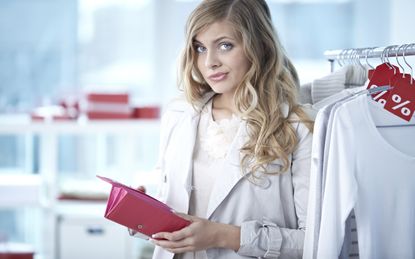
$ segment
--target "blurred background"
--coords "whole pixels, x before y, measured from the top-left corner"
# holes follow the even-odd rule
[[[183,43],[185,22],[190,12],[201,1],[189,0],[0,0],[0,253],[20,251],[36,258],[149,258],[152,248],[146,241],[129,237],[126,229],[103,218],[105,203],[110,186],[95,179],[96,174],[106,175],[132,186],[147,185],[149,194],[154,194],[157,177],[151,173],[157,159],[159,126],[159,117],[168,101],[179,93],[176,86],[176,70],[178,58]],[[413,33],[415,1],[407,0],[268,0],[275,26],[289,56],[298,70],[302,84],[330,73],[330,66],[323,54],[325,50],[383,46],[415,42]]]

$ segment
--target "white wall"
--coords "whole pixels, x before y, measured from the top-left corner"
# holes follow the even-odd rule
[[[390,35],[390,44],[415,43],[415,37],[414,33],[415,27],[415,1],[411,0],[394,0],[390,2],[391,6],[390,7],[390,22],[391,26]]]
[[[178,57],[183,47],[185,34],[185,26],[188,16],[198,3],[198,1],[185,1],[181,2],[168,0],[156,0],[157,4],[156,9],[156,27],[158,30],[156,34],[156,68],[155,85],[161,89],[160,94],[160,97],[165,105],[171,98],[179,93],[177,86],[177,79]]]

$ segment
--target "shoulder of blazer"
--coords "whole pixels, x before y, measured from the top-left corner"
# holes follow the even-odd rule
[[[188,113],[191,109],[193,109],[190,104],[189,104],[184,100],[176,99],[172,101],[167,105],[167,106],[161,117],[161,140],[164,141],[168,142],[168,140],[173,130],[179,122],[183,119],[184,115]]]
[[[310,133],[311,133],[307,126],[306,126],[304,122],[303,123],[296,113],[292,113],[289,118],[290,122],[292,126],[295,130],[297,134],[297,135],[300,139],[304,137],[306,135]]]
[[[196,110],[192,106],[191,104],[186,101],[184,96],[182,95],[175,98],[170,101],[166,106],[161,117],[161,124],[160,151],[164,151],[167,146],[173,131],[177,126],[185,117],[191,115],[196,114]]]
[[[192,106],[185,100],[184,96],[180,96],[173,99],[167,104],[166,109],[166,113],[175,112],[179,112],[177,113],[188,111],[186,110],[192,109]]]
[[[165,113],[170,115],[171,113],[176,115],[182,113],[198,114],[197,108],[193,107],[190,103],[186,101],[185,97],[182,95],[180,96],[175,98],[170,101],[167,105],[165,111]],[[214,96],[214,92],[207,92],[202,98],[198,106],[202,107]]]

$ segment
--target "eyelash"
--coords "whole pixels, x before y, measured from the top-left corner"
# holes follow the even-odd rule
[[[206,48],[205,47],[200,45],[196,45],[195,47],[195,51],[198,53],[202,53],[206,51]]]
[[[233,48],[233,44],[228,42],[224,42],[220,44],[220,49],[222,50],[226,50],[224,51],[228,50],[231,50]],[[221,48],[224,47],[224,49]]]
[[[219,49],[222,51],[227,51],[232,49],[233,48],[233,44],[228,42],[224,42],[219,44]],[[199,45],[195,45],[195,51],[200,54],[201,53],[203,53],[207,51],[206,47]]]

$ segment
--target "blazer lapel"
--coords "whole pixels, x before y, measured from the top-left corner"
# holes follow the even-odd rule
[[[182,185],[178,187],[185,190],[187,195],[186,199],[186,203],[181,203],[177,209],[178,211],[187,212],[188,210],[190,195],[192,188],[193,155],[195,146],[198,127],[199,122],[200,118],[200,112],[196,111],[192,107],[188,107],[184,112],[183,116],[183,120],[177,130],[177,136],[175,139],[175,146],[177,146],[177,159],[175,162],[175,168],[174,170],[176,179],[175,181],[180,185]],[[208,93],[202,101],[205,103],[213,96],[213,93]]]
[[[191,186],[191,181],[193,166],[193,162],[192,162],[195,143],[199,119],[200,119],[200,115],[194,112],[186,112],[183,122],[178,130],[179,134],[178,133],[177,144],[178,148],[177,151],[176,170],[178,178],[178,183],[184,187],[188,195],[187,200],[190,198]]]
[[[240,163],[240,150],[246,141],[247,134],[246,133],[246,123],[242,121],[234,140],[229,148],[229,151],[226,157],[226,161],[225,165],[223,169],[223,177],[219,178],[216,180],[211,193],[207,211],[206,218],[210,218],[212,214],[215,210],[224,200],[238,182],[243,178],[243,174],[241,170]]]

